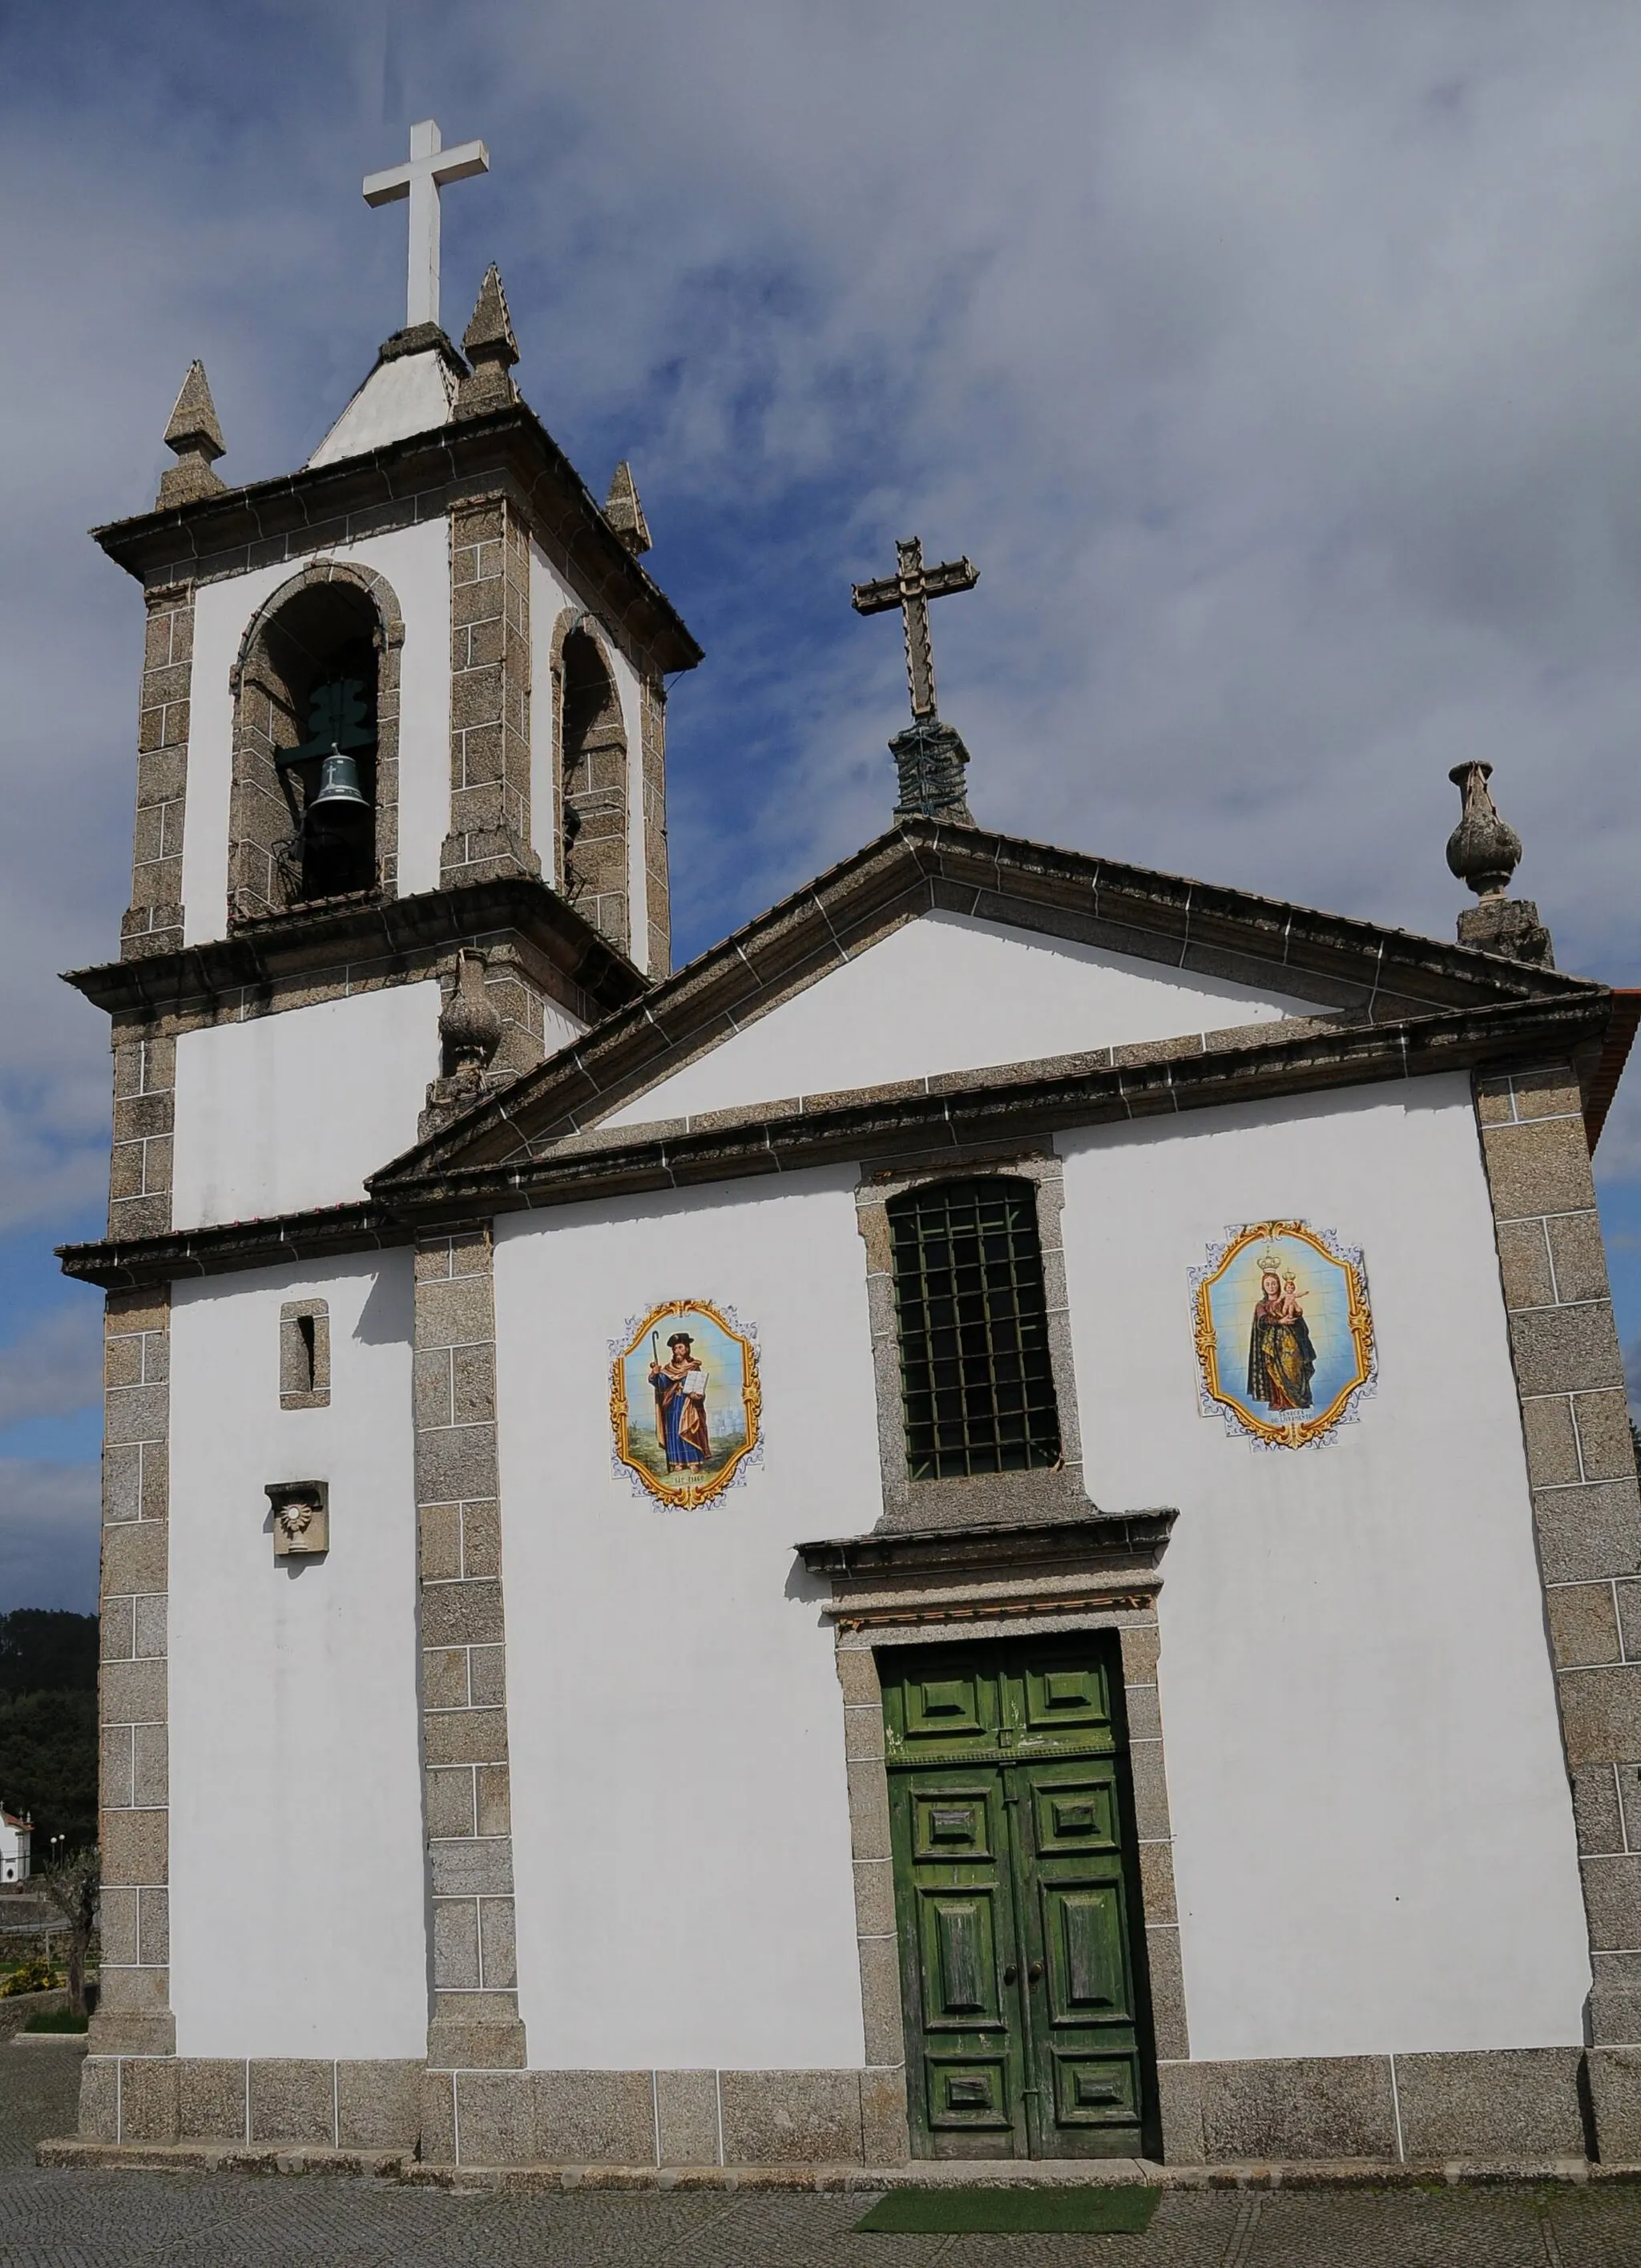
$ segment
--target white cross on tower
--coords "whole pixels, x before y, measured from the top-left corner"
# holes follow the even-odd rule
[[[489,161],[484,143],[475,140],[444,151],[438,122],[429,120],[411,125],[409,163],[367,175],[362,187],[365,201],[373,207],[408,197],[408,270],[407,327],[439,322],[440,192],[445,184],[487,172]]]

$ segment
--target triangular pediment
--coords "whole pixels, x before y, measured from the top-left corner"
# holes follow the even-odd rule
[[[1326,1012],[1331,1004],[1284,990],[1175,969],[1071,938],[1019,927],[994,917],[931,908],[901,923],[614,1110],[589,1123],[613,1129],[681,1119],[800,1097],[851,1092]]]
[[[1403,1025],[1446,1014],[1585,995],[1588,982],[1436,940],[975,829],[904,822],[725,941],[373,1178],[376,1189],[544,1155],[563,1145],[629,1144],[649,1131],[833,1103],[850,1095],[953,1092],[1100,1062],[1117,1067],[1187,1054],[1282,1046],[1313,1031]]]

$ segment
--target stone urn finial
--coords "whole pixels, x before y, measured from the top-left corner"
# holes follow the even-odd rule
[[[440,1015],[438,1027],[446,1076],[477,1086],[499,1046],[502,1035],[502,1020],[486,990],[484,955],[465,949],[458,954],[455,986]]]
[[[1493,768],[1484,760],[1472,759],[1454,766],[1448,776],[1461,790],[1461,816],[1446,847],[1449,870],[1476,894],[1477,903],[1461,911],[1456,930],[1460,943],[1543,968],[1554,968],[1552,940],[1533,902],[1507,895],[1511,878],[1523,854],[1520,838],[1498,814],[1487,784]]]
[[[1521,839],[1498,814],[1487,784],[1494,767],[1488,762],[1474,758],[1453,767],[1448,777],[1461,792],[1461,817],[1446,844],[1446,860],[1452,873],[1483,899],[1503,897],[1522,855]]]

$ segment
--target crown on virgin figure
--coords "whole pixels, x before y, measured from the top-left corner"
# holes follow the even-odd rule
[[[1274,1250],[1269,1249],[1258,1258],[1257,1265],[1260,1275],[1275,1274],[1280,1278],[1284,1272],[1291,1274],[1291,1269],[1285,1270],[1282,1261]]]

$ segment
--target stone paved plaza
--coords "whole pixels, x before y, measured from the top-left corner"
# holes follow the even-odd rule
[[[1144,2236],[890,2236],[851,2233],[868,2200],[860,2195],[601,2193],[540,2197],[431,2191],[339,2176],[39,2170],[33,2162],[35,2140],[71,2132],[80,2055],[69,2044],[14,2049],[0,2044],[0,2268],[145,2268],[174,2263],[218,2268],[1085,2268],[1108,2262],[1150,2268],[1634,2268],[1641,2259],[1641,2183],[1577,2188],[1166,2192]]]

